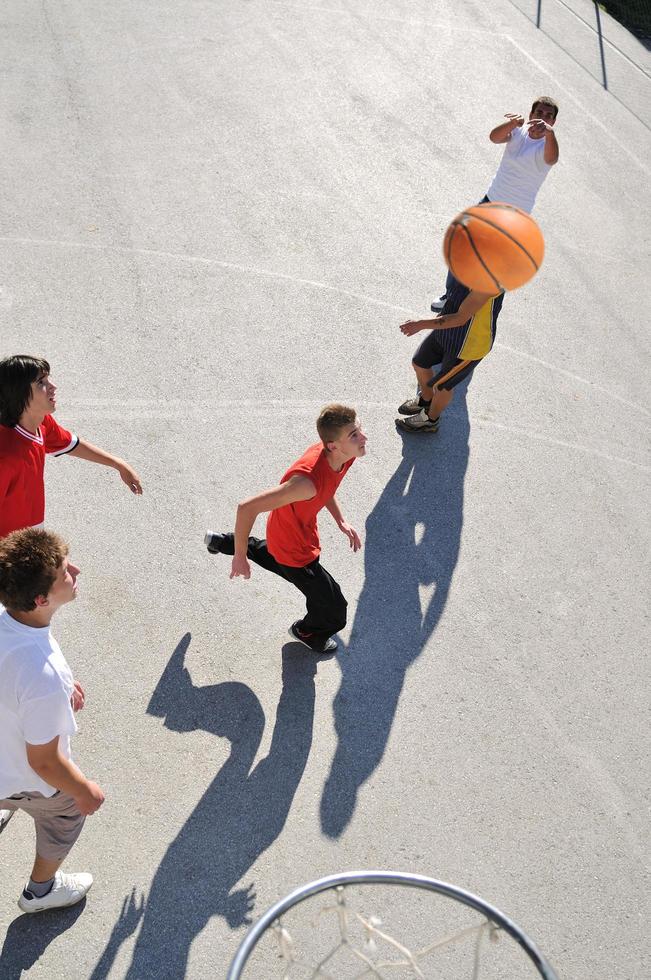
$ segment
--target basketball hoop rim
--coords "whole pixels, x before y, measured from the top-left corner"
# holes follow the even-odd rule
[[[440,893],[456,900],[480,913],[498,925],[516,941],[529,957],[545,980],[559,980],[558,976],[532,940],[507,916],[494,906],[470,892],[442,881],[422,875],[397,872],[371,870],[338,873],[315,880],[296,889],[271,907],[251,928],[242,941],[230,965],[226,980],[238,980],[247,961],[260,937],[269,926],[293,906],[318,893],[341,886],[370,884],[399,885],[410,886]]]

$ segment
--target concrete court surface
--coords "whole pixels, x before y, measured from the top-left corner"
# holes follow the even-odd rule
[[[88,823],[67,867],[92,871],[96,882],[84,908],[30,919],[14,905],[31,862],[32,828],[20,815],[2,837],[1,977],[222,977],[249,920],[301,882],[335,871],[371,866],[426,873],[474,890],[506,911],[533,937],[565,980],[634,980],[648,974],[648,757],[644,644],[648,577],[648,129],[507,0],[337,0],[329,3],[143,0],[5,0],[2,15],[2,218],[0,231],[2,351],[45,354],[59,388],[58,421],[129,460],[141,473],[146,494],[133,499],[114,473],[70,458],[47,462],[48,525],[66,535],[83,570],[79,599],[58,616],[54,632],[88,695],[75,744],[76,760],[106,790],[106,805]],[[394,428],[395,406],[414,389],[409,361],[416,344],[397,331],[404,318],[424,316],[444,274],[439,242],[451,216],[483,195],[501,154],[486,136],[506,111],[524,111],[541,92],[558,97],[560,157],[535,208],[548,244],[537,280],[506,298],[494,351],[452,405],[437,436],[402,440]],[[368,457],[354,465],[339,494],[346,517],[363,533],[364,551],[354,556],[326,513],[321,523],[325,564],[344,586],[350,613],[337,658],[315,662],[285,636],[303,606],[288,586],[256,569],[250,582],[228,581],[229,560],[209,557],[201,545],[204,527],[231,528],[238,499],[271,485],[315,436],[313,422],[321,405],[333,398],[356,403],[369,438]]]

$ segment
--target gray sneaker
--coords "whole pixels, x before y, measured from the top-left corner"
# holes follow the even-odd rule
[[[439,428],[439,418],[432,420],[429,418],[425,410],[421,410],[417,415],[413,415],[408,418],[400,418],[395,420],[396,425],[401,431],[417,433],[436,433]]]
[[[0,809],[0,833],[2,833],[13,816],[16,811],[7,809]]]
[[[74,905],[83,899],[92,885],[93,879],[89,873],[78,873],[68,874],[57,870],[52,888],[45,896],[38,898],[25,889],[18,900],[18,906],[23,912],[31,913]]]
[[[415,415],[422,411],[425,406],[422,403],[419,395],[407,400],[400,405],[398,409],[399,414],[406,416]]]

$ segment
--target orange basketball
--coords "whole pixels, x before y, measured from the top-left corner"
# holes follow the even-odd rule
[[[542,262],[544,254],[544,241],[542,233],[535,220],[526,212],[506,203],[490,202],[468,208],[455,217],[446,231],[443,247],[445,260],[453,276],[471,289],[487,293],[519,288],[536,274]]]

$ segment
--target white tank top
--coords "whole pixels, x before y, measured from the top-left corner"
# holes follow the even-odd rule
[[[520,208],[529,213],[533,208],[538,191],[552,166],[544,161],[545,138],[533,140],[524,126],[513,130],[510,141],[506,144],[500,165],[487,192],[487,196],[490,201],[502,201]]]

